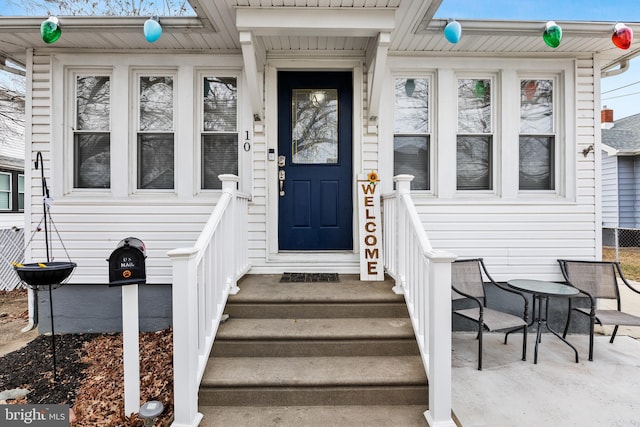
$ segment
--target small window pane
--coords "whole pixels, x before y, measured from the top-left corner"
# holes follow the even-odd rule
[[[202,189],[222,189],[222,184],[218,177],[221,174],[231,174],[238,175],[238,153],[237,134],[210,134],[202,136]]]
[[[292,145],[291,149],[292,155],[292,163],[299,164],[338,164],[338,93],[336,89],[294,89],[292,95]]]
[[[457,141],[457,190],[492,190],[492,162],[491,158],[492,148],[492,138],[489,136],[484,137],[472,136],[458,136]]]
[[[491,109],[491,80],[487,79],[458,79],[458,133],[472,133],[476,134],[492,132]]]
[[[0,173],[0,191],[5,192],[10,192],[11,190],[11,174],[5,173]]]
[[[520,133],[527,134],[545,134],[553,133],[553,84],[552,80],[521,80],[521,110]]]
[[[0,173],[0,209],[6,210],[11,208],[11,174],[4,173]]]
[[[76,125],[78,130],[109,131],[110,127],[110,78],[107,76],[88,76],[84,77],[77,77],[76,94],[77,121]]]
[[[394,175],[405,174],[409,174],[415,177],[411,184],[411,190],[429,190],[429,138],[426,136],[400,136],[396,135],[394,138]]]
[[[20,210],[24,210],[24,175],[20,174],[19,176],[18,174],[18,209]]]
[[[140,116],[139,130],[144,131],[159,131],[157,130],[169,131],[173,131],[173,77],[168,76],[164,77],[149,76],[140,78],[140,98],[139,102]]]
[[[204,120],[203,127],[205,131],[211,131],[234,132],[237,128],[237,82],[235,78],[204,77],[204,101],[203,110]]]
[[[98,133],[94,134],[74,134],[74,163],[75,167],[74,178],[74,188],[97,188],[106,189],[110,188],[110,141],[109,134]]]
[[[521,136],[519,143],[519,188],[522,190],[550,190],[554,189],[553,169],[554,137]]]
[[[395,80],[394,128],[395,127],[394,133],[401,134],[429,133],[428,110],[428,106],[429,88],[427,79],[399,78]]]
[[[174,189],[174,139],[173,134],[138,134],[138,149],[137,153],[138,169],[138,188],[143,189]]]

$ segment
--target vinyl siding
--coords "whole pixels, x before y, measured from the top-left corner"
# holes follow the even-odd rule
[[[414,198],[422,222],[435,248],[450,251],[461,257],[484,257],[497,280],[519,277],[560,280],[556,258],[578,258],[593,259],[597,257],[596,171],[593,154],[584,157],[581,150],[596,142],[594,66],[592,59],[575,60],[575,73],[571,70],[566,91],[578,97],[565,99],[567,112],[558,111],[570,125],[558,139],[570,144],[559,159],[568,179],[557,177],[563,194],[529,197],[493,195],[476,197],[442,194],[439,190],[451,184],[441,181],[434,183],[434,194],[416,194]],[[50,149],[61,144],[61,129],[52,127],[51,99],[51,80],[53,64],[49,55],[35,54],[33,60],[33,89],[30,94],[33,117],[28,130],[32,141],[31,163],[37,151],[42,151],[48,185],[58,194],[52,212],[56,227],[72,260],[78,264],[71,282],[81,284],[106,283],[108,276],[106,259],[121,239],[132,236],[142,239],[147,245],[147,277],[150,284],[171,283],[171,268],[166,252],[176,247],[192,246],[218,199],[215,193],[200,197],[194,191],[177,194],[100,196],[92,195],[68,197],[63,191],[63,173],[50,165],[60,165],[62,153]],[[265,123],[253,124],[250,112],[243,111],[245,126],[238,130],[251,130],[251,150],[246,154],[251,172],[241,185],[252,197],[249,207],[249,257],[255,272],[282,271],[305,262],[307,267],[317,262],[318,255],[309,254],[296,258],[275,259],[273,250],[277,220],[276,163],[267,160],[268,149],[277,147],[274,130],[275,103],[273,99],[276,66],[265,71]],[[360,95],[354,101],[354,174],[376,169],[381,173],[384,192],[392,190],[393,140],[387,114],[393,103],[389,85],[383,90],[379,123],[369,122],[367,111],[367,76],[363,69],[354,66],[355,93]],[[434,92],[438,92],[442,79],[454,82],[455,75],[449,69],[436,76],[438,58],[405,57],[391,60],[404,72],[416,74],[425,69],[440,79],[434,79]],[[42,217],[40,171],[30,171],[30,229],[34,229]],[[347,260],[323,263],[325,268],[357,269],[357,247],[354,254],[334,255],[334,259]],[[37,237],[27,251],[28,259],[41,260],[45,255],[43,238]],[[442,128],[451,122],[449,108],[434,112],[434,126]],[[193,149],[189,148],[180,163],[181,173],[192,174]],[[55,236],[54,254],[58,260],[67,258]],[[434,136],[434,153],[444,150],[446,146]],[[438,170],[452,169],[454,165],[435,162]],[[197,130],[191,130],[185,140],[194,140]],[[457,67],[466,67],[467,60],[457,59]],[[341,59],[353,66],[359,59]],[[184,86],[188,80],[184,75],[177,81]],[[54,89],[56,96],[62,95],[57,85]],[[292,57],[287,66],[297,64]],[[185,118],[193,113],[183,112]]]
[[[77,284],[108,284],[108,264],[106,260],[122,239],[131,236],[141,239],[146,245],[147,284],[171,284],[171,266],[166,252],[179,247],[189,247],[193,245],[214,207],[220,193],[215,192],[194,196],[194,190],[190,187],[190,194],[140,194],[127,197],[115,197],[87,194],[70,196],[63,193],[61,181],[63,176],[62,170],[52,170],[52,164],[62,164],[61,157],[52,162],[51,145],[56,147],[55,157],[62,156],[62,149],[58,150],[61,139],[59,129],[52,133],[51,87],[52,63],[50,55],[37,55],[33,57],[33,89],[30,94],[33,114],[30,130],[32,142],[31,166],[39,150],[44,158],[44,174],[51,193],[56,195],[51,214],[58,236],[54,231],[52,236],[53,256],[57,261],[67,261],[67,256],[78,265],[70,281]],[[41,171],[32,169],[28,198],[32,204],[27,229],[34,230],[43,218]],[[44,236],[38,232],[26,253],[27,260],[39,261],[46,259]],[[178,179],[193,182],[193,165],[186,167],[176,160]],[[64,97],[59,81],[54,90]],[[126,167],[117,173],[128,174]],[[112,149],[116,143],[112,137]]]
[[[582,155],[582,150],[596,141],[596,123],[594,113],[594,65],[591,59],[576,60],[575,112],[570,109],[573,101],[569,96],[566,115],[568,119],[575,117],[576,126],[575,141],[566,137],[568,155],[575,159],[575,166],[570,160],[563,169],[570,183],[573,166],[576,173],[575,198],[571,197],[571,183],[566,186],[567,195],[556,198],[552,197],[505,199],[498,194],[494,197],[475,197],[455,196],[449,200],[441,198],[414,197],[423,224],[434,248],[452,252],[461,258],[483,257],[495,279],[530,278],[553,280],[562,280],[556,259],[561,258],[597,259],[596,221],[595,166],[593,154],[586,157]],[[557,185],[562,186],[562,177],[557,177]],[[572,134],[571,129],[564,129],[568,136]],[[570,86],[567,93],[575,92]]]
[[[602,178],[601,182],[602,190],[602,223],[603,227],[618,227],[618,183],[617,179],[618,173],[618,156],[610,156],[603,152],[602,155]]]
[[[634,228],[636,223],[635,218],[636,190],[636,180],[634,168],[634,157],[620,156],[618,159],[618,194],[619,216],[619,226],[623,228]]]

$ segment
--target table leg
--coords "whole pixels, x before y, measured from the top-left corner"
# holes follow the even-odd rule
[[[580,363],[579,362],[578,352],[576,348],[564,338],[556,331],[549,326],[547,321],[548,317],[549,310],[548,305],[548,297],[547,299],[547,306],[545,320],[546,328],[557,337],[562,341],[572,348],[575,354],[575,359],[576,363]]]
[[[534,364],[537,364],[538,352],[538,346],[541,341],[542,321],[542,297],[537,295],[533,297],[534,305],[534,311],[533,309],[534,320],[537,324],[536,339],[534,353]],[[535,308],[536,300],[538,300],[538,310],[536,314]]]

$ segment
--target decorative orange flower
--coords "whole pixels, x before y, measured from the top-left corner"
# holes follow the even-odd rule
[[[372,184],[374,185],[379,181],[379,177],[376,171],[371,171],[367,176],[368,181]]]

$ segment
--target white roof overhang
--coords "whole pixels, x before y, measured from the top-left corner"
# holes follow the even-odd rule
[[[325,8],[237,8],[236,13],[236,27],[239,32],[245,67],[245,71],[252,96],[252,104],[254,120],[261,120],[263,107],[261,93],[258,89],[261,81],[260,74],[266,55],[263,44],[255,42],[257,37],[310,37],[331,35],[333,37],[362,37],[376,39],[375,47],[370,50],[372,56],[369,59],[373,71],[370,89],[370,112],[373,117],[377,117],[377,113],[391,30],[395,30],[395,8],[353,8],[349,9]]]
[[[348,9],[314,8],[237,8],[236,13],[236,26],[239,31],[250,31],[257,36],[325,36],[330,35],[340,37],[375,37],[381,32],[390,32],[395,28],[394,9],[368,9],[352,8]]]

